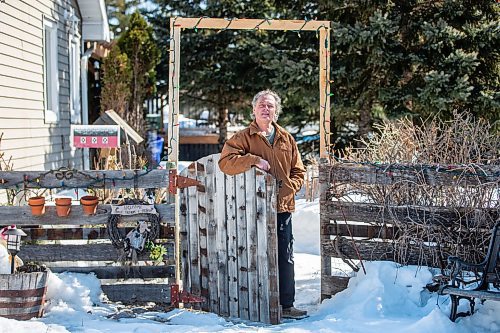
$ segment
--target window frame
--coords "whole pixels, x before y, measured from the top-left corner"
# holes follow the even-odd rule
[[[48,17],[43,17],[43,63],[44,85],[44,113],[45,123],[54,123],[59,121],[59,82],[58,59],[58,25],[56,21]],[[49,38],[47,38],[47,34],[51,34]]]
[[[81,124],[82,120],[81,95],[81,75],[80,77],[81,66],[80,62],[81,56],[81,50],[80,37],[78,34],[74,34],[70,33],[69,38],[69,66],[70,74],[69,72],[70,82],[70,104],[71,124]]]

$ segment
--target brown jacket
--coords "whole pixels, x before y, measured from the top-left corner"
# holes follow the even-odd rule
[[[276,129],[275,134],[274,143],[272,146],[262,134],[254,120],[249,127],[233,135],[225,144],[221,153],[219,164],[220,170],[229,175],[233,175],[245,172],[258,163],[261,157],[269,162],[270,166],[270,172],[278,181],[280,185],[277,206],[278,212],[293,212],[295,209],[295,203],[294,196],[300,189],[304,181],[305,170],[295,141],[291,134],[277,124],[273,122]]]

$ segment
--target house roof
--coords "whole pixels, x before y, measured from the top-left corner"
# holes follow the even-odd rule
[[[105,41],[109,42],[110,38],[110,33],[104,0],[77,0],[78,5],[82,16],[82,39],[88,41]]]

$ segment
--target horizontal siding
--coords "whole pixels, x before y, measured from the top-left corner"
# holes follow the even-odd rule
[[[71,149],[69,140],[70,130],[70,100],[69,45],[68,28],[63,18],[65,10],[71,5],[71,0],[21,0],[3,2],[0,14],[0,133],[4,134],[0,147],[13,162],[15,170],[52,169],[62,166],[82,167],[82,150]],[[58,47],[59,111],[59,122],[55,124],[46,124],[44,119],[43,17],[58,20]]]
[[[21,89],[31,91],[39,92],[43,92],[43,83],[40,81],[34,81],[24,80],[20,78],[7,76],[3,75],[0,74],[0,86]],[[0,116],[2,113],[0,108],[0,110]]]
[[[24,138],[32,138],[47,137],[61,135],[70,136],[70,127],[50,127],[46,126],[42,128],[30,128],[26,127],[10,128],[3,128],[0,130],[4,133],[3,140],[15,139]],[[20,123],[28,122],[27,120],[21,119]],[[33,122],[34,120],[29,119]],[[13,127],[15,125],[10,125]]]
[[[43,100],[43,91],[36,91],[17,88],[13,88],[0,84],[1,93],[2,97],[9,98],[38,101]]]
[[[25,109],[21,112],[17,109],[8,108],[0,107],[0,119],[7,121],[10,119],[44,119],[43,110],[29,110]],[[4,128],[3,124],[0,128]],[[4,123],[3,121],[2,124]]]
[[[74,168],[81,168],[81,151],[70,152],[72,151],[63,151],[61,152],[54,153],[43,155],[38,155],[29,157],[15,158],[12,159],[14,170],[39,170],[38,167],[42,167],[42,170],[51,170],[56,169],[63,166]]]
[[[14,161],[20,160],[28,158],[36,158],[43,152],[44,156],[55,155],[63,153],[64,154],[69,154],[71,150],[71,147],[69,147],[69,138],[64,141],[65,145],[65,149],[63,151],[61,148],[62,143],[56,144],[57,143],[52,143],[48,145],[40,146],[30,146],[23,148],[23,156],[16,157],[10,154],[10,150],[3,150],[7,156],[8,155],[13,156],[12,159]],[[36,145],[35,139],[32,144]]]
[[[31,100],[23,98],[14,98],[2,96],[1,97],[2,93],[0,90],[0,106],[3,107],[17,109],[43,110],[44,107],[43,100]],[[3,128],[3,123],[2,126]]]
[[[37,13],[31,9],[22,6],[22,2],[18,1],[12,2],[6,2],[7,5],[3,12],[4,12],[4,17],[1,19],[4,23],[16,28],[23,32],[30,34],[37,35],[39,31],[37,30],[40,25],[42,18],[41,13]],[[32,13],[28,13],[24,10],[26,10],[27,9]]]
[[[18,29],[14,26],[7,24],[4,22],[0,21],[0,32],[1,31],[6,35],[10,36],[14,38],[18,38],[22,40],[26,43],[29,43],[35,45],[42,45],[42,35],[41,28],[38,32],[38,35],[32,34],[33,33],[28,33]],[[0,15],[0,20],[4,17],[4,15]]]
[[[33,73],[21,68],[13,67],[14,64],[10,65],[8,64],[4,64],[0,63],[0,81],[3,76],[34,82],[37,82],[41,84],[43,89],[43,73],[41,72]]]
[[[21,59],[17,59],[13,57],[8,55],[0,54],[0,64],[9,65],[10,63],[11,68],[23,70],[31,73],[43,75],[43,64],[41,63],[37,64],[26,61]]]
[[[11,47],[16,48],[23,51],[25,53],[27,53],[38,56],[39,58],[42,53],[43,49],[42,45],[28,43],[22,40],[17,37],[13,37],[4,33],[3,31],[0,31],[0,42],[4,45],[8,45]]]
[[[0,52],[0,63],[3,64],[12,64],[12,67],[19,69],[21,69],[37,74],[43,74],[43,65],[40,61],[40,63],[35,63],[21,59],[16,58],[9,55],[1,54]]]
[[[61,135],[55,135],[50,137],[47,136],[37,137],[36,138],[26,137],[14,139],[10,139],[4,136],[0,144],[0,148],[2,151],[6,151],[25,148],[26,147],[39,147],[53,145],[62,145],[62,139]],[[67,137],[64,142],[66,143],[70,138]]]

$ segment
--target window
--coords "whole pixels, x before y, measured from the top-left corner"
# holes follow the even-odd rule
[[[78,36],[70,36],[70,50],[69,54],[70,74],[70,97],[71,119],[71,124],[81,124],[81,116],[80,83],[80,44]]]
[[[43,45],[44,47],[44,85],[45,107],[45,122],[57,122],[59,119],[59,100],[58,96],[59,86],[58,68],[57,63],[58,58],[57,45],[57,22],[45,18],[44,21],[43,37],[44,41]]]

